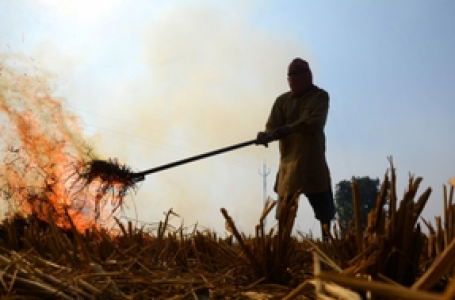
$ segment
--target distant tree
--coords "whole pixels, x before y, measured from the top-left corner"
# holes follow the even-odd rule
[[[351,219],[352,221],[354,216],[352,190],[352,181],[354,180],[357,182],[359,189],[362,217],[363,228],[366,228],[367,222],[367,216],[370,211],[375,208],[376,199],[380,192],[380,183],[378,178],[374,179],[367,176],[363,177],[356,177],[352,176],[351,181],[344,180],[340,181],[335,187],[335,206],[337,218],[344,227],[347,228]]]

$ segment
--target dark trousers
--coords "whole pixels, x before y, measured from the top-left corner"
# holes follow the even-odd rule
[[[330,231],[330,221],[334,218],[335,214],[334,200],[332,191],[331,187],[324,192],[318,193],[305,193],[305,195],[311,205],[316,219],[320,221],[321,225],[321,229],[324,237],[326,235],[323,226],[327,225]],[[276,219],[278,220],[280,212],[280,208],[283,207],[282,203],[286,200],[287,201],[291,201],[296,198],[295,197],[287,197],[287,199],[283,199],[279,196],[276,211]],[[295,201],[292,206],[295,206],[297,210],[297,201]],[[283,216],[287,217],[287,213],[283,212]],[[287,205],[286,208],[292,207]]]

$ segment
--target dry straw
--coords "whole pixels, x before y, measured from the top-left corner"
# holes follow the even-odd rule
[[[0,292],[4,297],[78,299],[184,299],[236,297],[250,299],[254,297],[282,299],[402,299],[453,299],[455,292],[452,269],[455,260],[453,186],[444,189],[443,216],[433,225],[427,220],[422,221],[429,229],[429,235],[423,234],[418,222],[432,189],[417,194],[422,178],[410,176],[407,188],[401,200],[397,201],[395,169],[390,161],[391,168],[385,174],[376,207],[368,216],[367,228],[363,228],[359,212],[362,201],[357,184],[353,183],[354,217],[348,229],[336,225],[330,235],[330,242],[294,235],[294,225],[298,196],[291,197],[282,204],[282,213],[289,212],[269,232],[265,231],[263,222],[276,203],[270,201],[261,214],[253,237],[240,232],[226,209],[221,209],[221,215],[225,220],[230,231],[222,235],[196,226],[173,228],[169,220],[179,216],[171,210],[167,212],[163,221],[153,228],[139,225],[131,221],[116,219],[116,230],[94,227],[82,232],[77,230],[69,213],[64,210],[64,217],[70,228],[65,230],[58,226],[50,210],[46,222],[33,216],[28,217],[18,216],[4,221],[0,228]],[[389,203],[389,210],[385,209],[385,203]]]

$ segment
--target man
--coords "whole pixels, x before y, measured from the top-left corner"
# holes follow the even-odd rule
[[[279,195],[276,218],[288,218],[289,211],[280,212],[280,208],[297,208],[298,196],[302,193],[307,197],[313,209],[316,218],[320,221],[323,237],[328,238],[324,229],[325,225],[330,229],[330,223],[335,214],[333,196],[331,186],[330,172],[325,158],[325,138],[324,127],[326,123],[329,105],[329,96],[327,92],[314,85],[312,73],[308,63],[300,58],[295,58],[288,67],[288,82],[290,90],[277,98],[273,106],[264,131],[257,134],[257,143],[267,147],[269,142],[279,139],[280,163],[274,190]],[[293,201],[292,205],[282,205]]]

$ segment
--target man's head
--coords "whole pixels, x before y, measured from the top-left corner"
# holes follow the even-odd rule
[[[306,92],[309,88],[313,86],[313,82],[312,73],[310,68],[308,62],[300,58],[295,58],[290,64],[288,68],[288,83],[291,90],[294,95],[299,96]]]

